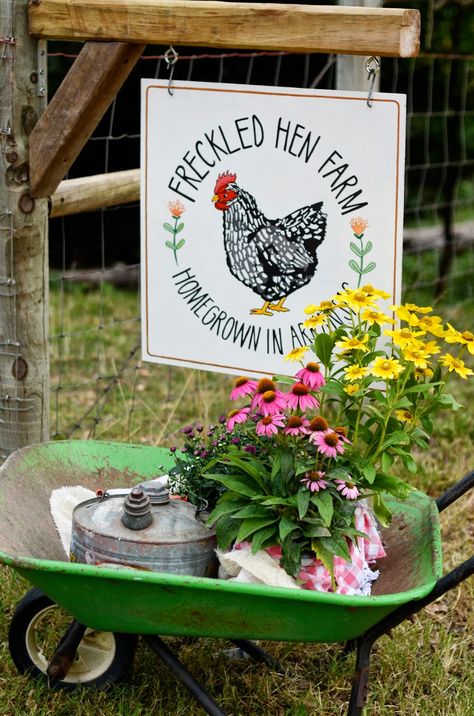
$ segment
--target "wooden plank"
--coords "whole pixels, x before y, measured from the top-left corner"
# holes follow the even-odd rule
[[[52,100],[47,109],[32,132],[30,139],[30,178],[32,195],[36,197],[50,196],[54,192],[92,133],[142,53],[144,45],[112,42],[108,43],[86,43]]]
[[[302,5],[265,3],[223,2],[212,0],[112,0],[45,0],[36,0],[30,4],[30,32],[39,37],[72,40],[116,40],[135,43],[169,44],[250,49],[410,57],[416,55],[419,50],[420,15],[417,10]]]
[[[0,85],[2,148],[0,155],[0,437],[0,461],[18,448],[49,439],[49,353],[48,330],[48,209],[46,200],[35,201],[31,198],[28,171],[28,148],[31,131],[41,111],[43,101],[31,79],[32,69],[37,67],[38,43],[28,35],[28,0],[0,1],[0,10],[3,32],[14,38],[12,43],[4,43],[2,49],[2,81]]]
[[[134,169],[66,180],[60,183],[57,190],[50,198],[50,217],[56,217],[97,210],[102,208],[139,201],[140,195],[140,169]]]

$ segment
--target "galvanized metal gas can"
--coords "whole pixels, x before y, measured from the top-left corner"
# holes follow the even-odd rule
[[[73,513],[71,548],[71,560],[89,564],[113,564],[154,571],[197,576],[216,576],[217,564],[215,553],[216,539],[214,530],[205,526],[206,513],[197,511],[196,506],[178,499],[169,499],[166,488],[155,490],[140,486],[133,489],[128,496],[114,495],[91,499],[76,506]]]

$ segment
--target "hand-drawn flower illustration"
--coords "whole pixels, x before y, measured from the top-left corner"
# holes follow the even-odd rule
[[[358,281],[357,286],[359,289],[364,275],[372,271],[376,267],[376,263],[372,261],[364,266],[364,257],[372,250],[373,246],[372,241],[367,241],[364,245],[363,238],[364,234],[369,225],[368,221],[361,217],[353,217],[350,222],[351,227],[355,237],[359,242],[350,241],[350,247],[353,253],[358,257],[359,261],[350,258],[348,263],[351,269],[355,271],[358,275]]]
[[[173,251],[176,264],[178,265],[177,252],[185,243],[185,239],[183,238],[176,242],[176,236],[184,229],[184,223],[179,220],[185,210],[184,205],[178,200],[176,200],[168,203],[168,209],[174,221],[174,226],[166,221],[163,225],[163,228],[173,235],[172,241],[169,240],[165,241],[165,245]]]

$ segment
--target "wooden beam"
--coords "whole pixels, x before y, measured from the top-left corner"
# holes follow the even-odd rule
[[[30,181],[32,195],[36,197],[48,197],[54,192],[92,133],[142,53],[145,45],[112,42],[108,43],[89,43],[85,45],[30,136]]]
[[[139,201],[140,195],[140,169],[134,169],[61,181],[56,192],[50,197],[50,217],[56,217],[97,210],[102,208]]]
[[[135,43],[170,44],[232,48],[410,57],[417,55],[419,48],[420,16],[418,10],[304,5],[265,3],[221,2],[214,0],[107,0],[34,0],[30,5],[30,32],[35,36],[52,39],[79,40],[111,40]]]

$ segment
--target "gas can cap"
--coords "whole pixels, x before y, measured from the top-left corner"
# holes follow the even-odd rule
[[[164,504],[169,502],[169,491],[166,486],[156,482],[155,480],[148,480],[150,481],[145,481],[139,484],[138,488],[142,489],[149,498],[152,505]]]
[[[151,510],[151,503],[150,499],[143,489],[139,486],[132,489],[125,499],[123,506],[123,512],[121,520],[123,525],[128,528],[134,530],[141,530],[150,526],[153,522],[153,518]]]

